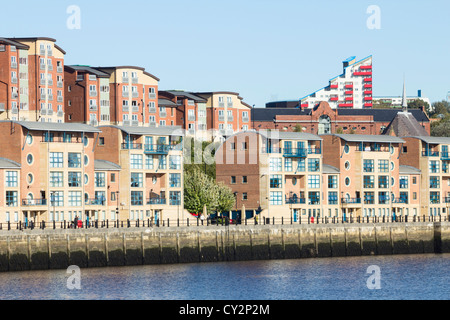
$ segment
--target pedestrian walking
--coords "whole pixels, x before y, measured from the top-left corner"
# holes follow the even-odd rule
[[[74,220],[73,224],[74,222],[74,227],[76,230],[78,223],[78,218],[79,217],[75,216]]]

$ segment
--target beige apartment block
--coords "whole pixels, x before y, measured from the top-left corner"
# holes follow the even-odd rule
[[[119,213],[117,218],[121,220],[140,221],[149,219],[155,222],[169,219],[174,222],[178,219],[184,219],[183,198],[183,173],[182,130],[177,127],[142,127],[120,126],[100,126],[101,133],[95,147],[95,159],[112,162],[120,167],[120,172],[117,178],[119,183],[116,203]]]

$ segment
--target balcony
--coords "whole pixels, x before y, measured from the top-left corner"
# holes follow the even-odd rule
[[[63,111],[59,110],[57,112],[57,116],[59,117],[63,117],[64,115]]]
[[[195,121],[196,119],[195,115],[188,115],[188,121]]]
[[[163,155],[167,155],[171,148],[171,146],[170,145],[156,144],[148,144],[144,145],[144,153],[147,154]]]
[[[352,74],[355,76],[372,76],[372,72],[370,71],[357,71]]]
[[[439,151],[427,150],[423,151],[422,152],[422,156],[427,157],[439,157]]]
[[[225,117],[223,115],[219,115],[218,117],[218,121],[225,121]]]
[[[366,96],[368,97],[364,97],[364,101],[372,101],[372,96]]]
[[[372,84],[364,84],[364,86],[362,87],[367,88],[372,88]]]
[[[137,84],[139,81],[140,80],[136,77],[133,77],[132,80],[132,84]]]
[[[366,78],[362,80],[365,82],[372,82],[372,78]]]
[[[408,204],[408,199],[406,198],[393,198],[392,200],[392,204]]]
[[[341,203],[344,204],[361,204],[361,198],[341,198]]]
[[[17,63],[15,62],[11,62],[11,68],[13,69],[17,69]]]
[[[137,106],[132,106],[132,112],[135,113],[139,112],[139,107]]]
[[[249,117],[243,117],[242,120],[242,122],[247,123],[249,122]]]
[[[122,97],[125,98],[129,98],[129,92],[127,91],[123,91],[122,93]]]
[[[40,114],[42,115],[46,115],[47,113],[47,109],[43,108],[44,109],[40,109]]]
[[[89,105],[89,110],[90,112],[94,112],[98,111],[98,109],[97,105],[91,105],[90,107]]]
[[[371,107],[374,105],[371,103],[364,103],[364,107]]]
[[[149,93],[149,99],[156,99],[156,93]]]
[[[22,206],[46,206],[47,204],[47,199],[22,199]]]
[[[147,205],[164,205],[166,204],[166,200],[165,198],[155,197],[156,198],[151,198],[147,200]]]
[[[129,78],[127,77],[123,77],[122,79],[122,83],[124,83],[128,84],[129,82]]]
[[[448,152],[441,152],[441,160],[444,161],[449,161],[450,159],[450,153]]]
[[[345,91],[344,94],[348,95],[352,95],[353,93],[353,91]]]
[[[443,202],[446,203],[450,203],[450,197],[445,197],[444,199],[443,197]]]
[[[290,197],[285,197],[285,203],[288,204],[305,204],[306,202],[306,198],[302,198],[294,196]]]
[[[372,95],[372,90],[368,91],[364,91],[363,94],[366,95]]]
[[[12,114],[18,114],[19,111],[17,107],[13,107],[11,110]]]
[[[156,108],[155,107],[151,108],[153,107],[149,108],[149,113],[156,113]]]
[[[330,89],[338,89],[338,84],[332,84],[331,86],[330,84]]]
[[[11,83],[16,84],[18,83],[18,81],[17,77],[13,77],[11,80]]]
[[[360,66],[360,70],[372,70],[372,65],[364,65],[366,66],[362,65],[364,66]]]
[[[353,89],[353,84],[347,84],[343,87],[346,89]]]
[[[63,86],[63,82],[61,81],[57,81],[57,86],[58,88],[62,88]]]
[[[271,147],[267,148],[262,148],[262,153],[265,154],[281,154],[281,148]]]
[[[167,113],[165,112],[161,112],[160,115],[161,118],[166,118],[167,117]]]
[[[306,148],[284,148],[283,151],[283,156],[286,157],[297,157],[306,158],[308,151]]]
[[[91,198],[93,199],[88,199],[85,201],[85,205],[91,205],[106,206],[107,201],[106,200],[105,198],[99,198],[101,199],[95,198]]]
[[[132,91],[132,98],[138,98],[139,96],[139,92],[134,91],[133,93]]]
[[[63,67],[59,66],[57,66],[57,73],[62,73],[63,71]]]
[[[337,101],[340,99],[336,96],[332,96],[331,98],[330,96],[330,101]]]
[[[341,103],[337,106],[340,107],[353,107],[353,103]]]
[[[0,112],[4,112],[5,110],[5,103],[0,103]]]
[[[122,143],[121,146],[122,150],[142,150],[142,144],[138,143],[133,143],[127,142],[129,143]]]
[[[63,96],[58,95],[57,98],[57,102],[63,102],[64,100]]]
[[[139,125],[139,121],[137,120],[132,120],[131,122],[131,126],[138,126]]]
[[[353,97],[345,97],[345,101],[353,101]]]
[[[97,91],[90,91],[89,93],[90,97],[96,97],[97,95]]]

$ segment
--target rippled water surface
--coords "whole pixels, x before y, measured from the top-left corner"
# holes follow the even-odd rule
[[[441,300],[450,298],[450,254],[372,256],[366,257],[325,258],[290,260],[236,262],[123,267],[88,269],[81,269],[81,290],[70,290],[67,286],[67,279],[72,275],[63,270],[0,273],[0,299],[77,299],[89,299],[110,300],[114,299],[181,300],[271,300],[346,299],[436,299]],[[368,290],[367,279],[375,274],[368,273],[368,266],[377,265],[380,271],[380,289]]]

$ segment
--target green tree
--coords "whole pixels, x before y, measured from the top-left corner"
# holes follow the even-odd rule
[[[184,173],[184,208],[191,213],[202,213],[206,204],[207,212],[214,212],[217,208],[219,204],[219,189],[212,178],[200,170],[194,169]]]
[[[434,122],[431,125],[431,136],[446,137],[450,136],[450,116],[448,116],[440,121]]]
[[[421,99],[416,99],[411,101],[410,101],[407,103],[408,109],[419,109],[423,107],[424,107],[427,114],[429,114],[431,113],[430,106],[429,104]]]
[[[226,212],[232,210],[236,203],[236,200],[234,194],[233,194],[231,189],[222,183],[218,183],[217,186],[219,194],[219,196],[217,210],[219,213]]]
[[[429,115],[432,116],[436,116],[441,114],[445,116],[449,113],[450,109],[450,103],[444,100],[440,101],[432,103],[433,108],[433,112]]]

